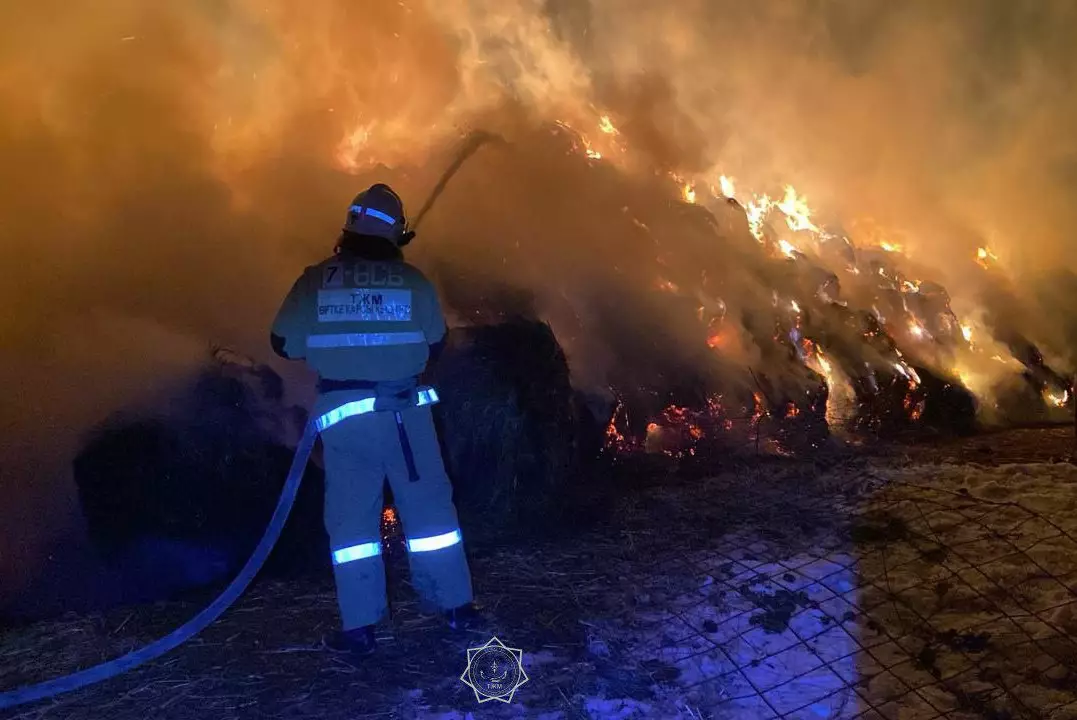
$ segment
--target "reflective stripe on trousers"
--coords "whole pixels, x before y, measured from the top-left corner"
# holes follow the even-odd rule
[[[343,548],[333,551],[333,559],[334,565],[339,565],[354,561],[377,556],[381,554],[381,542],[369,542]]]
[[[432,536],[408,539],[407,544],[408,550],[413,553],[434,551],[447,548],[462,542],[462,534],[458,528],[447,533]],[[333,552],[333,560],[335,566],[380,555],[382,551],[381,542],[368,542],[339,549]]]
[[[392,488],[396,509],[406,530],[406,547],[411,580],[425,612],[456,607],[472,600],[470,574],[452,496],[429,406],[438,400],[433,388],[424,387],[413,390],[416,406],[399,411],[401,423],[394,422],[395,411],[374,411],[374,398],[363,397],[364,393],[342,394],[336,403],[323,395],[314,412],[318,430],[327,430],[322,437],[326,475],[326,528],[330,536],[335,582],[344,630],[377,623],[389,613],[384,563],[385,549],[381,543],[382,487],[387,477]],[[398,432],[404,424],[414,452],[414,465],[422,482],[408,482],[412,468],[397,447]]]
[[[316,426],[319,432],[323,432],[328,428],[350,417],[375,411],[375,399],[372,397],[346,403],[321,415],[316,421]],[[423,387],[418,390],[418,399],[417,406],[431,405],[440,401],[436,391],[430,387]]]

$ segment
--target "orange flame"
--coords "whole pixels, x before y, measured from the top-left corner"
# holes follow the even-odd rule
[[[987,268],[993,263],[998,263],[999,259],[991,249],[987,247],[980,247],[977,251],[977,261],[982,267]]]
[[[719,179],[719,184],[722,195],[728,198],[735,198],[735,187],[733,179],[723,175]]]
[[[766,414],[764,399],[760,392],[753,392],[754,408],[752,419],[752,423],[758,423],[762,417]]]
[[[785,188],[785,195],[782,201],[777,203],[777,207],[786,215],[786,223],[792,231],[808,230],[814,232],[820,232],[819,228],[810,221],[811,210],[807,203],[806,198],[798,196],[796,190],[788,184]]]

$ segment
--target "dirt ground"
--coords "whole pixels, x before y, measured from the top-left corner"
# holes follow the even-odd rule
[[[356,668],[322,643],[338,622],[330,579],[259,583],[217,623],[170,655],[106,683],[35,705],[0,713],[0,717],[45,719],[127,718],[549,718],[1077,718],[1077,469],[1069,461],[1074,445],[1072,428],[1011,431],[957,441],[870,447],[836,447],[811,459],[762,456],[731,459],[713,467],[659,462],[607,468],[619,499],[591,524],[506,543],[485,536],[470,550],[476,593],[491,623],[481,631],[456,634],[417,610],[399,543],[389,552],[393,621],[379,630],[380,651]],[[8,689],[60,675],[127,652],[168,632],[198,610],[209,596],[0,630],[0,688]],[[459,679],[467,665],[467,650],[495,637],[521,651],[528,680],[508,703],[479,701]]]

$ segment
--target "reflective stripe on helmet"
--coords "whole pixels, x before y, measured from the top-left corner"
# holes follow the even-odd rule
[[[373,217],[386,223],[392,225],[396,224],[398,220],[390,215],[386,213],[368,207],[366,208],[360,205],[353,205],[349,208],[349,212],[355,213],[361,217],[366,216]]]
[[[362,333],[310,335],[307,339],[307,348],[313,348],[372,347],[422,343],[426,342],[425,334],[419,330],[414,332],[380,333]]]

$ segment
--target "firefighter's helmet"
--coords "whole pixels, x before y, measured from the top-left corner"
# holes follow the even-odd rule
[[[355,234],[385,238],[400,246],[406,245],[415,234],[409,231],[402,201],[395,191],[387,185],[378,183],[357,195],[349,208],[345,224],[342,230]]]

